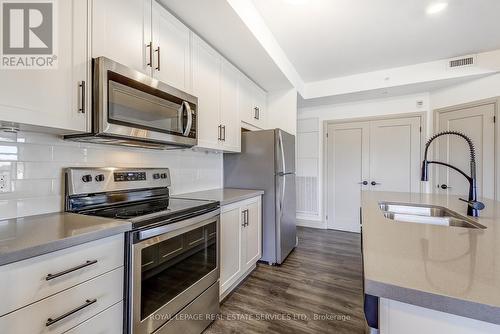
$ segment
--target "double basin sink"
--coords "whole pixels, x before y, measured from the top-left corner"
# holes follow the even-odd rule
[[[379,206],[386,218],[393,220],[396,222],[417,223],[452,227],[456,227],[476,229],[485,229],[486,227],[467,217],[461,215],[444,207],[431,205],[412,204],[392,202],[380,202]]]

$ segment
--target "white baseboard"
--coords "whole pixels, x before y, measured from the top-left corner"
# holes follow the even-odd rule
[[[297,219],[296,221],[296,225],[298,226],[314,228],[323,229],[327,229],[327,225],[326,222],[317,220],[313,220]]]

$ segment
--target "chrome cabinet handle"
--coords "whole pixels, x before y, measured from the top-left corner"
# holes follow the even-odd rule
[[[226,126],[224,125],[222,125],[222,141],[226,141]]]
[[[243,221],[242,226],[245,227],[249,225],[248,212],[249,212],[248,209],[242,211],[242,217]]]
[[[157,71],[160,71],[160,61],[161,63],[160,56],[160,47],[159,45],[155,51],[156,54],[157,52],[157,64],[158,64],[156,68]]]
[[[79,112],[84,113],[85,113],[86,109],[86,83],[85,81],[81,81],[79,84],[80,92],[81,103],[79,108]]]
[[[219,125],[218,128],[218,140],[222,140],[222,125]]]
[[[97,302],[97,299],[87,299],[84,304],[62,315],[55,318],[48,318],[45,325],[48,327],[66,318],[71,315],[84,309]]]
[[[98,263],[98,261],[96,260],[89,260],[85,262],[85,263],[69,269],[53,274],[48,274],[45,279],[47,280],[45,281],[49,281],[51,280],[65,275],[70,273],[84,268],[92,265]]]
[[[150,66],[151,68],[153,66],[152,62],[153,58],[153,53],[152,42],[150,42],[150,43],[146,45],[146,49],[150,48],[149,49],[149,62],[146,63],[146,66]]]
[[[249,211],[247,208],[246,213],[246,226],[249,226]]]
[[[260,108],[256,106],[254,108],[254,119],[255,119],[259,120],[260,118]]]

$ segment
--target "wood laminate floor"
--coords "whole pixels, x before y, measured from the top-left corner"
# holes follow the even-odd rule
[[[360,251],[360,235],[344,232],[306,228],[298,228],[299,245],[279,268],[258,263],[257,268],[226,300],[221,307],[221,319],[215,321],[205,332],[209,334],[224,333],[302,333],[306,334],[321,333],[340,333],[359,334],[364,333],[365,324],[362,306],[362,263]]]

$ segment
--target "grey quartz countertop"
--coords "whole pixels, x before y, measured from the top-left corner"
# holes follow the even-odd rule
[[[219,201],[221,206],[223,206],[240,201],[254,197],[259,196],[264,194],[264,191],[260,190],[237,189],[231,188],[221,188],[217,189],[213,189],[205,191],[195,192],[176,195],[172,195],[172,197],[181,198],[186,198],[204,200],[210,200]]]
[[[458,200],[458,196],[450,196],[431,194],[397,193],[390,192],[362,192],[362,232],[365,293],[492,323],[500,324],[500,202],[489,200],[482,200],[486,206],[478,218],[469,217],[487,229],[475,229],[400,222],[385,218],[378,204],[384,201],[443,206],[456,212],[462,216],[466,216],[466,204]]]
[[[3,220],[0,220],[0,265],[3,265],[37,256],[91,241],[125,232],[131,230],[131,223],[123,221],[71,213],[52,213],[48,214]]]

